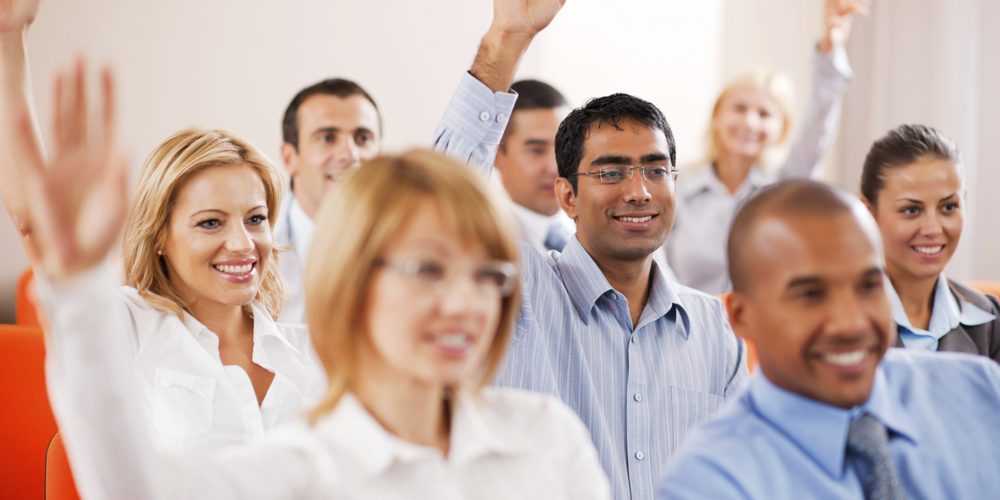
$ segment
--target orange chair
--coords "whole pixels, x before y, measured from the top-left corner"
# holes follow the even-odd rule
[[[962,283],[984,294],[992,295],[996,297],[1000,298],[1000,281],[967,281]]]
[[[39,313],[36,307],[37,300],[34,288],[34,279],[32,269],[28,268],[20,276],[17,284],[15,305],[16,304],[15,318],[18,325],[31,325],[38,326],[42,324],[39,317]]]
[[[11,325],[0,325],[0,396],[4,409],[0,414],[0,439],[3,461],[0,471],[0,498],[36,499],[42,498],[44,487],[44,467],[46,446],[56,430],[56,424],[48,402],[44,374],[44,343],[42,331],[38,326]]]
[[[79,500],[79,495],[76,488],[64,446],[60,435],[58,431],[52,438],[46,451],[44,493],[44,500]]]

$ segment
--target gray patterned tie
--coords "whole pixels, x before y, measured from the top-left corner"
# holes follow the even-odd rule
[[[868,413],[864,413],[851,424],[847,441],[846,456],[848,464],[854,469],[861,482],[866,500],[900,500],[904,498],[889,448],[888,432],[884,425]]]

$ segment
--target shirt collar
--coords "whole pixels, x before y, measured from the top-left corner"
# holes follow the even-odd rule
[[[574,232],[572,221],[561,209],[555,214],[548,216],[538,213],[530,209],[511,201],[510,205],[515,216],[520,226],[522,239],[526,240],[534,246],[540,248],[544,248],[544,243],[548,233],[549,229],[552,225],[559,225],[566,229],[568,234],[573,234]]]
[[[353,394],[348,393],[343,396],[333,411],[318,424],[318,431],[338,448],[352,451],[352,464],[358,468],[355,473],[363,479],[371,479],[380,476],[396,463],[403,464],[441,457],[436,449],[408,442],[390,433],[381,426]],[[519,454],[532,446],[519,429],[511,429],[500,416],[490,412],[488,407],[477,396],[461,393],[455,407],[448,461],[457,465],[468,463],[485,456]]]
[[[881,365],[876,372],[871,392],[867,401],[856,409],[843,409],[785,390],[775,385],[762,374],[755,375],[750,386],[750,397],[755,411],[775,429],[784,434],[832,477],[840,479],[845,472],[846,442],[852,418],[861,412],[868,412],[894,433],[915,442],[916,435],[914,423],[904,409],[902,402],[890,391]]]
[[[678,187],[685,198],[689,199],[706,192],[712,192],[718,194],[742,199],[758,189],[767,186],[773,182],[759,166],[753,166],[750,170],[747,177],[736,192],[732,195],[716,176],[712,165],[709,164],[699,168],[685,172],[683,180],[679,182]]]
[[[950,289],[947,278],[942,274],[937,279],[934,290],[934,302],[928,330],[917,329],[912,326],[898,295],[888,278],[885,278],[887,292],[896,324],[915,335],[923,335],[939,339],[960,325],[975,326],[995,320],[995,316],[965,300],[960,301]]]
[[[288,214],[290,241],[296,254],[303,256],[307,255],[316,228],[315,221],[306,214],[301,206],[298,202],[296,197],[291,196]]]
[[[578,239],[574,237],[569,242],[563,252],[557,255],[556,266],[572,302],[584,324],[588,324],[591,312],[601,297],[612,293],[616,293],[594,260],[581,245]],[[654,260],[652,267],[652,284],[647,303],[640,317],[639,325],[653,321],[667,314],[676,306],[685,324],[681,333],[686,339],[689,329],[689,320],[678,297]]]
[[[254,345],[252,355],[253,362],[288,379],[303,394],[309,394],[315,382],[315,369],[303,363],[306,356],[288,340],[268,312],[256,302],[252,302],[251,309],[254,321],[253,334]],[[221,359],[218,336],[185,310],[183,323],[198,344],[216,359]]]

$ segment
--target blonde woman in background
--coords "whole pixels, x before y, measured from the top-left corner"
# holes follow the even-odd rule
[[[854,16],[867,10],[867,0],[825,0],[824,31],[816,49],[813,67],[813,87],[808,109],[795,141],[788,147],[793,123],[791,82],[787,77],[773,71],[759,70],[746,73],[729,83],[714,104],[707,138],[708,146],[705,166],[683,174],[678,181],[676,217],[671,234],[663,248],[668,262],[681,283],[709,293],[722,293],[729,289],[725,248],[727,231],[738,206],[756,190],[779,179],[812,176],[834,138],[840,117],[842,97],[852,77],[844,46],[849,35]]]
[[[17,166],[28,190],[29,214],[39,237],[39,274],[46,278],[51,334],[46,366],[51,399],[80,491],[87,498],[435,498],[607,499],[611,492],[586,429],[570,409],[550,396],[485,387],[503,357],[518,309],[517,242],[512,223],[471,170],[435,152],[417,151],[373,160],[344,181],[320,208],[319,223],[339,230],[317,234],[307,265],[307,315],[314,345],[326,371],[328,392],[309,420],[272,433],[253,444],[214,453],[165,453],[151,443],[132,374],[132,348],[123,340],[133,326],[126,315],[107,314],[122,304],[104,263],[127,208],[124,171],[111,139],[88,141],[85,136],[108,138],[113,125],[107,113],[95,133],[66,137],[53,160],[45,162],[35,153],[30,164]],[[243,214],[253,214],[268,197],[256,170],[243,164],[207,167],[199,175],[225,177],[259,197],[248,197]],[[63,123],[80,119],[86,109],[79,95]],[[22,124],[22,144],[30,146],[30,125]]]

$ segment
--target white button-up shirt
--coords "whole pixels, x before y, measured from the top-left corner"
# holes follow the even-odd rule
[[[247,373],[239,366],[224,366],[219,355],[219,337],[186,312],[183,317],[153,307],[132,287],[123,287],[110,294],[115,306],[100,312],[123,320],[123,331],[115,333],[126,348],[133,372],[138,374],[146,418],[151,422],[152,439],[160,447],[173,450],[210,449],[256,441],[268,430],[284,422],[297,420],[307,408],[321,396],[325,386],[322,371],[313,354],[305,327],[276,324],[264,310],[254,303],[253,362],[276,374],[260,406]],[[87,278],[96,282],[112,282],[109,266],[103,266]],[[59,305],[51,293],[42,291],[47,310],[59,311]],[[86,337],[96,325],[84,322],[75,327]],[[75,300],[73,295],[58,300]],[[93,384],[105,383],[98,379]]]
[[[84,498],[202,499],[436,499],[609,499],[610,488],[585,427],[569,408],[551,396],[488,387],[477,397],[460,392],[453,415],[449,455],[445,456],[435,449],[408,443],[388,433],[350,394],[312,427],[300,421],[268,434],[254,444],[208,453],[166,453],[151,444],[131,365],[132,349],[122,340],[132,334],[126,320],[113,312],[121,303],[106,273],[90,272],[49,289],[51,331],[46,368],[50,395],[78,487]],[[228,382],[218,379],[216,393]]]

